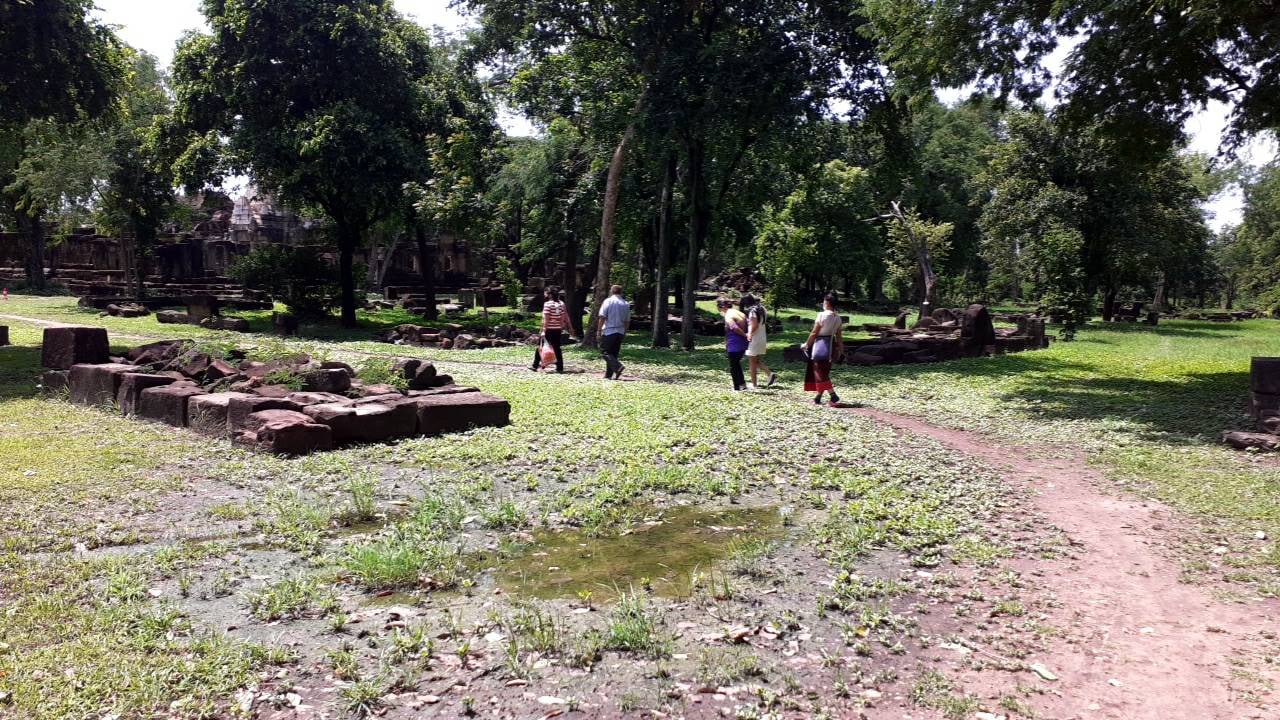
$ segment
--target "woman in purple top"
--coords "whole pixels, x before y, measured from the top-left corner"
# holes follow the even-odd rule
[[[725,319],[726,343],[726,351],[729,359],[730,369],[735,391],[747,390],[747,386],[742,366],[742,360],[748,347],[747,326],[747,320],[745,315],[734,307],[734,302],[723,297],[717,304]]]

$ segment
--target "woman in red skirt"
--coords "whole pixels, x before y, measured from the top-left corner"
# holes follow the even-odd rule
[[[804,345],[808,359],[805,376],[804,391],[809,392],[817,392],[814,403],[821,404],[824,392],[829,393],[830,402],[833,406],[840,401],[832,385],[830,374],[833,358],[838,358],[843,354],[842,331],[842,321],[835,308],[836,298],[833,293],[828,293],[824,298],[823,310],[817,315],[814,326]]]

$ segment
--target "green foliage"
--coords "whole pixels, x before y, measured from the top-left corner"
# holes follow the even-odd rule
[[[795,292],[802,277],[820,277],[825,287],[833,287],[835,278],[866,279],[873,271],[880,248],[879,236],[871,222],[875,215],[867,173],[863,169],[850,166],[839,160],[834,160],[817,167],[784,202],[780,208],[767,207],[762,215],[756,240],[756,260],[769,285],[767,300],[772,307],[782,307],[798,300]]]
[[[262,185],[279,191],[283,200],[320,209],[335,223],[343,326],[355,326],[356,280],[352,258],[370,226],[402,208],[405,183],[421,179],[427,160],[424,137],[441,132],[444,112],[426,81],[434,70],[435,58],[426,31],[396,13],[391,3],[374,0],[334,3],[317,0],[282,0],[269,3],[227,2],[207,3],[202,7],[213,33],[191,33],[181,42],[174,60],[174,79],[185,147],[178,164],[188,185],[215,180],[228,170],[251,172]]]
[[[356,368],[358,378],[367,385],[380,384],[390,385],[402,391],[407,390],[410,382],[405,378],[403,373],[395,370],[395,360],[390,358],[370,357],[364,361]]]
[[[495,259],[495,278],[501,286],[509,307],[519,309],[521,305],[521,297],[523,286],[510,259],[505,256],[500,256]]]
[[[292,246],[271,244],[258,247],[236,260],[229,270],[228,274],[249,288],[266,292],[274,299],[285,304],[292,313],[306,317],[317,317],[326,315],[338,304],[340,293],[338,273],[331,263],[310,246]]]

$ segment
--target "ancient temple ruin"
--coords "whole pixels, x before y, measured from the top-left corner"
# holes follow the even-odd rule
[[[324,222],[303,217],[266,197],[246,195],[234,200],[220,192],[191,195],[181,200],[193,217],[187,228],[172,226],[161,232],[147,271],[147,293],[160,298],[198,293],[229,299],[246,295],[241,287],[227,275],[234,261],[260,246],[278,244],[297,246],[315,245],[327,253],[332,246],[328,242],[329,226]],[[51,226],[47,228],[46,277],[77,295],[120,298],[128,294],[128,278],[134,266],[134,239],[102,235],[94,227],[81,227],[65,232]],[[392,240],[374,243],[372,249],[358,249],[355,261],[368,269],[367,286],[374,290],[387,285],[418,285],[422,273],[416,243]],[[443,291],[464,287],[472,267],[471,250],[466,242],[445,234],[432,243],[437,285]],[[23,281],[27,246],[20,234],[0,231],[0,285]]]

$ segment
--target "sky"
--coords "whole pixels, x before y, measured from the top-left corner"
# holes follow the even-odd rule
[[[176,44],[185,31],[206,28],[199,10],[199,0],[97,0],[97,15],[106,22],[118,26],[117,31],[127,43],[155,55],[166,66],[171,62]],[[1213,103],[1189,119],[1185,126],[1192,150],[1213,155],[1217,153],[1228,118],[1229,107],[1221,103]],[[456,31],[466,27],[469,21],[449,6],[449,0],[394,0],[397,9],[421,24]],[[1210,225],[1216,229],[1239,222],[1243,200],[1239,190],[1232,190],[1206,205]],[[1274,139],[1256,139],[1243,150],[1241,157],[1257,166],[1277,157],[1277,144]],[[510,134],[533,135],[537,131],[527,119],[511,111],[502,111],[499,119]],[[939,94],[944,101],[953,101],[966,94],[962,91],[945,91]],[[1050,69],[1060,62],[1064,51],[1060,50],[1057,58],[1049,58]]]

